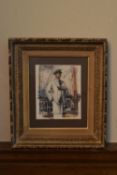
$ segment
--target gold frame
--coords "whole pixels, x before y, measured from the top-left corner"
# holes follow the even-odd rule
[[[13,39],[9,39],[9,51],[10,78],[10,87],[11,121],[11,137],[13,145],[13,148],[63,148],[99,148],[104,147],[105,143],[105,117],[106,89],[106,76],[107,44],[107,39],[54,39],[50,38],[42,39],[44,38],[36,39],[21,39],[15,38]],[[60,57],[65,56],[82,57],[80,58],[87,57],[88,61],[88,79],[87,90],[88,88],[87,97],[87,118],[88,124],[87,128],[30,128],[29,122],[29,60],[30,56],[56,56],[56,55]],[[21,101],[21,96],[22,98],[22,103]],[[22,104],[23,101],[23,106],[22,108]]]

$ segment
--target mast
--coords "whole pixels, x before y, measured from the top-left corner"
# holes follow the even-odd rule
[[[72,87],[72,93],[74,97],[77,97],[77,71],[75,66],[73,66],[72,73],[73,84]]]

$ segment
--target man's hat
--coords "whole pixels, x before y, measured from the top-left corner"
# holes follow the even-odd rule
[[[60,73],[61,74],[62,73],[61,69],[58,69],[54,71],[54,74]]]

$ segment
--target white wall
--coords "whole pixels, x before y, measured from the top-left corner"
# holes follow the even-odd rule
[[[10,139],[9,99],[9,92],[8,69],[8,48],[7,46],[9,37],[84,37],[88,38],[92,37],[96,38],[101,37],[107,38],[109,43],[109,96],[108,103],[109,101],[108,117],[108,121],[107,125],[108,129],[107,136],[107,140],[110,142],[117,142],[117,106],[116,108],[117,100],[117,62],[117,4],[117,0],[0,0],[0,141],[9,141]]]

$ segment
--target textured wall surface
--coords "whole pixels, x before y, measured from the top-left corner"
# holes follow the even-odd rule
[[[112,142],[117,142],[117,106],[116,108],[117,100],[117,80],[116,76],[117,70],[116,66],[117,64],[117,33],[117,1],[115,0],[66,0],[0,0],[0,141],[9,141],[10,139],[9,99],[9,88],[8,65],[8,38],[13,37],[73,37],[98,38],[103,37],[108,39],[109,45],[109,81],[108,110],[107,129],[108,127],[107,136],[107,141]]]

